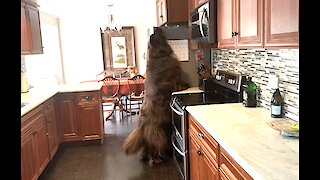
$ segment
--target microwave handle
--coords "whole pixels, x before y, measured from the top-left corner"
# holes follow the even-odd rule
[[[206,12],[206,9],[204,9],[202,14],[200,18],[200,31],[203,38],[205,38],[203,30],[203,25],[202,24],[203,18]]]

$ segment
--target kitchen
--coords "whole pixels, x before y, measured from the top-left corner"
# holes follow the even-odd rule
[[[70,1],[61,4],[50,1],[42,1],[38,0],[42,14],[53,14],[53,17],[59,17],[59,28],[50,26],[47,26],[47,32],[42,29],[44,48],[48,47],[53,40],[45,40],[48,36],[44,35],[49,32],[50,36],[57,36],[60,42],[54,42],[57,46],[61,47],[61,56],[56,55],[60,53],[59,48],[54,49],[54,53],[48,57],[44,54],[40,55],[26,55],[21,57],[26,63],[26,71],[31,88],[33,86],[59,84],[74,84],[84,80],[96,79],[96,75],[103,70],[103,55],[101,49],[101,40],[99,28],[105,25],[108,11],[105,1],[95,1],[98,3],[89,3],[85,1],[76,2]],[[252,74],[254,82],[260,85],[261,91],[258,92],[259,106],[269,109],[271,94],[270,90],[267,86],[268,78],[268,74],[272,72],[278,75],[280,80],[279,85],[285,98],[285,112],[286,116],[296,121],[299,121],[299,46],[294,48],[275,48],[266,50],[258,47],[253,49],[239,48],[224,48],[205,50],[205,62],[211,66],[212,73],[217,69],[221,69],[236,70],[242,72]],[[153,26],[157,26],[157,17],[154,10],[156,6],[155,2],[151,1],[147,1],[138,4],[128,1],[121,5],[114,2],[114,9],[118,8],[122,10],[113,11],[116,22],[121,22],[123,25],[135,27],[135,37],[136,63],[140,74],[145,73],[146,62],[143,56],[147,47],[147,40],[152,30]],[[195,65],[193,78],[198,77],[196,66],[200,63],[195,61],[195,50],[190,50],[189,55],[190,61]],[[56,22],[49,16],[45,21],[49,24],[53,24]],[[144,17],[147,15],[153,14],[150,19]],[[123,12],[130,12],[130,17]],[[69,9],[73,9],[72,13],[70,13]],[[54,59],[48,62],[44,60]],[[46,17],[41,15],[40,18]],[[144,21],[140,21],[143,17]],[[40,57],[44,55],[46,58]]]

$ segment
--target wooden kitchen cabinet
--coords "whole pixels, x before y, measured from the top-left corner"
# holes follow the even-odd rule
[[[37,179],[46,167],[50,160],[47,133],[47,128],[42,104],[25,115],[21,119],[21,180],[30,180]]]
[[[218,38],[218,48],[231,48],[256,47],[263,47],[263,8],[263,2],[259,0],[218,0],[217,22]]]
[[[38,5],[35,3],[31,1],[21,1],[21,53],[22,55],[35,54],[42,54],[43,52],[42,38],[41,34],[40,19]]]
[[[188,1],[189,5],[188,4],[189,8],[189,13],[199,6],[205,3],[206,2],[208,2],[208,0],[190,0]]]
[[[253,178],[236,162],[221,146],[220,148],[220,163],[219,168],[221,179],[225,179],[227,180],[231,179],[244,180],[253,180]]]
[[[299,47],[299,1],[297,0],[290,1],[290,0],[281,1],[271,0],[218,0],[217,24],[218,36],[218,48],[253,48],[286,47]]]
[[[299,47],[299,0],[283,0],[279,1],[275,0],[265,0],[264,3],[265,3],[264,8],[265,8],[264,12],[265,20],[265,48],[274,47]]]
[[[190,180],[205,180],[203,179],[217,180],[219,179],[218,164],[218,158],[219,148],[218,144],[211,136],[207,134],[204,130],[196,121],[190,114],[189,117],[189,131],[188,129],[189,135],[189,164]]]
[[[58,117],[59,121],[58,121],[60,128],[60,137],[61,141],[66,141],[79,140],[80,138],[80,133],[79,131],[80,129],[78,121],[78,117],[76,105],[76,93],[71,92],[69,93],[62,93],[58,94],[58,100],[57,104],[58,108]]]
[[[157,23],[158,26],[162,26],[166,24],[170,25],[174,25],[182,23],[187,23],[189,15],[188,14],[188,4],[186,1],[182,0],[156,0]]]
[[[46,121],[47,128],[48,134],[47,132],[49,148],[50,160],[53,159],[53,158],[57,151],[59,146],[59,142],[57,128],[58,130],[57,125],[55,111],[55,106],[54,97],[52,97],[43,104],[44,114]]]
[[[71,141],[88,140],[100,139],[103,143],[103,115],[101,99],[101,95],[99,90],[95,91],[81,92],[74,92],[60,93],[59,95],[57,104],[58,104],[59,123],[61,128],[61,138],[63,142]]]
[[[91,140],[100,139],[102,144],[103,142],[103,134],[104,130],[103,119],[103,112],[101,102],[101,95],[98,90],[93,92],[86,92],[78,93],[77,98],[77,104],[79,115],[79,119],[81,130],[81,139],[84,140]]]
[[[192,115],[188,114],[188,120],[189,126],[188,130],[189,136],[189,168],[190,180],[202,180],[207,179],[214,180],[216,179],[231,180],[235,179],[240,180],[252,180],[253,178],[232,158],[219,144],[197,121]]]

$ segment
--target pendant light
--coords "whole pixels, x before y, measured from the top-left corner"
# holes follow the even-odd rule
[[[114,21],[114,15],[112,14],[112,10],[113,4],[108,4],[109,13],[107,17],[108,17],[108,23],[104,29],[105,31],[108,30],[115,31],[119,31],[123,28],[122,27],[120,24],[116,24]]]

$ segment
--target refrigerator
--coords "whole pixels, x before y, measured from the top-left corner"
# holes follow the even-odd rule
[[[173,26],[166,26],[154,27],[157,28],[161,28],[164,32],[169,43],[181,62],[181,66],[183,71],[182,75],[182,79],[186,82],[190,84],[191,87],[198,87],[199,83],[200,77],[197,71],[200,64],[201,63],[197,61],[195,57],[195,51],[197,50],[189,50],[188,45],[188,26],[186,25],[175,25]],[[210,68],[210,56],[210,49],[206,50],[203,50],[204,54],[204,61]]]

